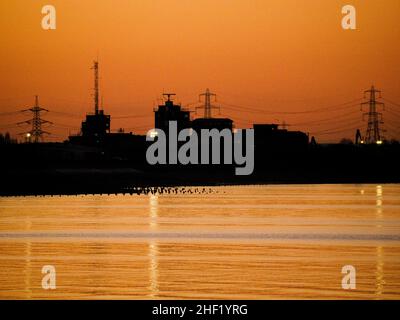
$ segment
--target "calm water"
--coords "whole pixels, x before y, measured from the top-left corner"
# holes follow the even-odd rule
[[[350,298],[385,299],[400,298],[400,185],[294,185],[290,186],[260,186],[216,187],[211,194],[180,194],[117,196],[20,197],[0,198],[0,298],[51,298],[110,298],[129,299],[186,298],[259,299],[308,298]],[[343,265],[353,265],[357,272],[357,289],[349,291],[341,288],[341,270]],[[41,269],[43,265],[52,265],[56,268],[57,290],[44,290],[41,285],[42,277]]]

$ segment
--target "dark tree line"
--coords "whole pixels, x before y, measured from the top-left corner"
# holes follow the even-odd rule
[[[17,143],[17,140],[12,138],[8,132],[7,132],[3,135],[4,134],[0,133],[0,144],[8,144]]]

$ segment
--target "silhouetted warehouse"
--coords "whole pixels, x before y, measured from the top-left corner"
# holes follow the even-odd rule
[[[212,129],[216,129],[220,131],[224,129],[228,129],[232,131],[233,126],[233,122],[231,119],[225,118],[199,118],[192,121],[192,127],[196,132],[200,132],[201,129],[206,129],[210,130]]]
[[[90,114],[86,115],[86,120],[82,122],[81,129],[81,135],[73,136],[69,137],[70,142],[75,144],[90,145],[102,145],[104,141],[105,136],[110,133],[110,123],[111,119],[110,115],[105,115],[102,109],[100,111],[94,114]]]
[[[169,99],[172,94],[164,94],[168,96],[168,100],[166,100],[164,105],[159,105],[158,109],[154,110],[155,116],[155,129],[162,129],[167,135],[168,133],[169,125],[169,121],[176,121],[177,125],[178,133],[183,129],[190,127],[190,112],[184,109],[179,105],[175,105],[172,100]]]
[[[255,146],[260,152],[262,148],[286,150],[288,151],[293,150],[299,150],[307,148],[309,141],[308,135],[302,132],[298,131],[289,131],[285,129],[279,129],[277,124],[254,124]]]

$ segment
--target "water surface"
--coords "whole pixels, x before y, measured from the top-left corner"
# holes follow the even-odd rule
[[[344,298],[387,299],[400,298],[400,185],[304,185],[215,187],[210,194],[187,194],[33,197],[16,197],[0,198],[0,298],[34,299],[85,298],[152,299],[162,298],[219,299],[264,299],[307,298],[330,299]],[[41,287],[42,276],[41,269],[45,265],[53,265],[56,269],[57,289],[45,290]],[[341,269],[345,265],[353,265],[357,272],[356,290],[343,290]]]

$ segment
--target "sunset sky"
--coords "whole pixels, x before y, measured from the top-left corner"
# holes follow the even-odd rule
[[[45,129],[55,134],[46,141],[62,141],[68,134],[77,132],[84,114],[93,110],[92,96],[93,78],[91,67],[93,60],[99,57],[102,95],[106,112],[111,114],[113,131],[123,126],[129,131],[142,133],[153,127],[153,107],[158,103],[162,92],[171,91],[177,93],[177,101],[194,109],[199,94],[209,88],[218,95],[217,102],[221,107],[221,115],[216,111],[215,116],[228,116],[234,119],[237,127],[248,127],[253,123],[285,122],[292,125],[289,129],[306,131],[316,135],[318,141],[337,141],[344,137],[353,138],[355,127],[365,129],[357,99],[363,98],[363,92],[373,84],[382,91],[383,97],[400,105],[400,0],[394,0],[172,0],[56,0],[38,1],[16,0],[1,0],[0,5],[1,44],[0,49],[0,114],[33,106],[35,93],[39,95],[42,106],[57,113],[43,115],[55,125]],[[384,113],[388,138],[400,138],[400,107],[388,104],[388,111]],[[0,132],[9,131],[14,134],[28,129],[24,126],[16,127],[15,123],[29,118],[29,114],[0,116]],[[44,31],[41,27],[41,7],[47,4],[55,5],[57,12],[57,29]],[[342,7],[348,3],[357,8],[357,30],[343,30],[341,26]],[[328,107],[333,108],[312,113],[294,114],[292,113]],[[342,104],[349,102],[348,111]]]

